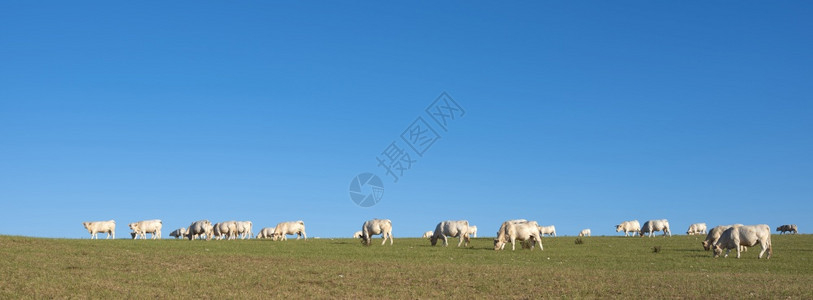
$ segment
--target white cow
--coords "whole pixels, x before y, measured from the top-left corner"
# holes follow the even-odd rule
[[[796,234],[798,233],[798,229],[796,224],[791,224],[787,225],[782,225],[776,228],[776,231],[781,233],[779,234],[783,234],[786,232],[790,232],[794,234]]]
[[[512,219],[514,220],[510,220],[506,221],[514,224],[522,223],[526,223],[529,222],[528,220],[524,219]],[[526,248],[530,248],[534,246],[533,243],[535,241],[529,241],[532,243],[529,245],[527,245],[527,241],[523,241],[523,247]],[[505,245],[505,243],[503,243],[500,249],[501,250],[503,250]],[[538,222],[534,221],[530,221],[536,224]],[[499,235],[499,231],[498,230],[497,235]]]
[[[214,231],[213,226],[209,220],[199,220],[191,224],[187,230],[188,237],[191,241],[204,235],[206,236],[206,240],[211,240],[214,235]]]
[[[473,225],[470,225],[469,228],[469,236],[472,238],[476,238],[477,236],[477,226]]]
[[[353,234],[353,238],[362,238],[363,236],[363,232],[361,231],[357,231]]]
[[[236,234],[239,234],[241,239],[245,239],[246,237],[251,238],[253,237],[253,223],[250,221],[237,221],[236,224]]]
[[[430,238],[434,235],[434,231],[427,231],[423,234],[423,238]]]
[[[539,226],[539,231],[541,236],[547,235],[551,236],[556,237],[556,230],[554,225],[550,225],[548,226]]]
[[[220,222],[213,225],[213,231],[214,237],[218,240],[225,238],[228,240],[236,238],[237,232],[237,226],[236,221],[227,221],[223,222]]]
[[[736,227],[743,226],[742,224],[734,224],[730,225],[720,225],[715,227],[708,231],[707,238],[701,243],[706,251],[711,250],[714,244],[717,242],[724,231],[732,227]]]
[[[494,241],[494,250],[502,250],[509,241],[512,243],[512,251],[515,250],[515,240],[528,241],[531,243],[530,248],[532,251],[534,246],[534,241],[538,244],[541,251],[543,248],[539,232],[538,223],[534,221],[526,222],[522,222],[518,220],[511,220],[503,223],[497,233],[497,237]]]
[[[256,237],[258,239],[262,239],[271,238],[273,237],[274,229],[275,228],[269,227],[264,227],[266,228],[262,228],[258,233]]]
[[[287,240],[287,235],[297,235],[297,240],[301,238],[307,239],[305,229],[305,225],[303,221],[300,220],[298,221],[282,222],[277,224],[274,230],[273,236],[275,241],[279,239],[283,240]]]
[[[584,229],[580,231],[578,235],[580,237],[587,236],[587,237],[591,236],[591,230],[589,229]]]
[[[107,233],[107,239],[111,238],[115,239],[115,220],[110,220],[108,221],[100,221],[82,222],[83,225],[88,231],[91,235],[91,239],[98,239],[98,233]]]
[[[383,240],[382,244],[383,246],[389,238],[391,246],[393,243],[392,228],[392,224],[391,220],[387,219],[373,219],[367,221],[363,224],[362,231],[362,243],[369,246],[372,241],[372,235],[382,235]]]
[[[436,245],[438,239],[442,239],[444,247],[448,246],[447,237],[459,237],[459,242],[457,246],[460,247],[464,242],[467,248],[470,240],[469,235],[469,224],[467,220],[448,220],[438,223],[430,240],[432,246]]]
[[[706,223],[695,223],[690,225],[687,231],[688,236],[689,235],[702,234],[706,234],[707,227]]]
[[[641,228],[640,224],[638,220],[632,220],[630,221],[625,221],[620,224],[616,225],[616,232],[624,231],[626,237],[630,235],[628,234],[632,231],[633,235],[640,232]]]
[[[186,238],[187,234],[187,228],[180,228],[171,232],[170,235],[171,237],[175,237],[176,239],[181,238]]]
[[[162,221],[157,219],[153,220],[145,220],[127,224],[132,231],[131,235],[134,240],[140,237],[145,240],[147,233],[153,234],[152,235],[151,239],[161,239]]]
[[[640,236],[643,236],[648,233],[649,238],[653,236],[654,232],[659,231],[663,231],[663,236],[671,236],[671,232],[669,228],[669,224],[667,219],[662,219],[658,220],[650,220],[645,222],[639,233]]]
[[[737,258],[740,258],[741,246],[751,247],[759,243],[762,249],[757,257],[761,259],[766,250],[768,253],[766,258],[768,259],[772,256],[771,235],[770,227],[764,223],[759,225],[749,225],[737,226],[726,229],[722,234],[719,240],[713,245],[714,257],[719,257],[725,248],[725,257],[727,257],[731,249],[737,249]]]

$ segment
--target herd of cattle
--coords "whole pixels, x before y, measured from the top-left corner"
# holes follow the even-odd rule
[[[192,240],[200,238],[205,238],[208,240],[215,239],[219,240],[223,239],[250,238],[254,237],[253,232],[253,223],[250,221],[229,221],[212,224],[209,220],[201,220],[192,223],[189,227],[176,229],[170,233],[170,236],[176,238],[186,238]],[[267,238],[286,240],[286,235],[297,235],[297,239],[302,238],[307,238],[303,221],[280,222],[274,228],[270,227],[262,228],[255,237],[262,239]],[[134,239],[141,237],[146,240],[146,234],[151,234],[153,239],[161,239],[162,220],[146,220],[127,224],[132,231],[130,236]],[[98,233],[107,233],[107,238],[115,238],[115,229],[116,225],[114,220],[107,221],[83,222],[84,226],[91,235],[91,239],[98,239]]]
[[[706,223],[696,223],[689,226],[687,235],[708,234],[702,244],[705,250],[713,250],[714,257],[720,256],[725,249],[725,258],[733,248],[737,250],[737,258],[749,247],[759,244],[761,248],[759,259],[767,252],[767,259],[772,255],[770,226],[764,224],[756,225],[746,225],[738,224],[717,226],[707,231]],[[189,227],[176,229],[169,234],[173,237],[191,239],[244,239],[253,237],[253,223],[249,221],[229,221],[212,224],[209,220],[202,220],[191,223]],[[515,251],[515,241],[523,242],[523,246],[532,249],[537,245],[543,250],[541,237],[545,235],[556,236],[555,226],[539,226],[537,222],[522,219],[503,221],[494,240],[494,250],[502,250],[509,241]],[[462,245],[468,246],[471,237],[477,237],[477,227],[464,220],[449,220],[438,223],[434,230],[425,232],[422,238],[428,238],[434,247],[440,239],[444,247],[448,245],[448,237],[459,238],[458,247]],[[625,235],[635,234],[652,237],[654,233],[660,231],[665,236],[672,236],[668,219],[647,220],[642,227],[637,220],[625,221],[615,226],[617,232],[623,231]],[[261,229],[255,237],[259,239],[287,240],[287,235],[296,235],[298,239],[307,239],[304,221],[279,222],[275,227],[266,227]],[[360,238],[363,244],[371,245],[373,235],[379,235],[383,238],[382,245],[388,240],[393,244],[392,223],[389,219],[373,219],[365,222],[361,230],[354,233],[353,238]],[[153,239],[161,239],[162,220],[145,220],[128,224],[133,239],[146,239],[147,234],[151,234]],[[107,238],[115,238],[115,220],[82,223],[91,235],[91,239],[98,239],[98,233],[107,233]],[[781,234],[786,232],[799,233],[796,224],[778,226],[775,230]],[[590,228],[579,232],[579,236],[591,236]]]

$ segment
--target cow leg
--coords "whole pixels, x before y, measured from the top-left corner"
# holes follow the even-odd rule
[[[515,251],[515,238],[513,237],[510,238],[512,245],[512,251]]]
[[[541,252],[543,250],[543,246],[541,242],[541,235],[538,239],[537,237],[537,242],[539,246]]]
[[[739,259],[741,255],[741,245],[739,240],[737,239],[734,240],[736,246],[737,244],[736,250],[737,248],[737,258]]]
[[[465,244],[467,248],[469,243],[469,239],[468,235],[461,235],[459,244],[458,245],[459,248],[465,239]]]

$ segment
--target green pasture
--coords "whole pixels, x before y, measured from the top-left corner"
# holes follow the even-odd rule
[[[119,240],[59,239],[0,236],[0,299],[19,298],[264,298],[300,297],[313,298],[696,298],[740,298],[813,299],[813,235],[773,235],[773,258],[757,259],[759,247],[750,248],[741,258],[715,258],[700,245],[703,236],[682,236],[645,238],[616,236],[586,237],[577,245],[575,237],[543,237],[544,251],[523,249],[494,251],[491,238],[475,238],[469,247],[456,248],[457,239],[450,239],[449,247],[431,246],[428,240],[413,238],[396,238],[393,246],[381,246],[378,237],[372,246],[364,246],[355,239],[317,239],[278,241],[264,240],[202,241],[174,240]]]

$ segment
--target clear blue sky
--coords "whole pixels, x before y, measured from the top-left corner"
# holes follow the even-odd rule
[[[129,222],[157,218],[164,220],[164,234],[197,220],[253,220],[256,229],[289,220],[305,220],[309,237],[349,237],[367,218],[391,218],[395,237],[417,236],[444,219],[467,219],[480,228],[481,235],[493,235],[504,219],[525,218],[556,225],[560,236],[591,227],[593,234],[615,235],[613,226],[623,220],[669,219],[675,233],[683,233],[690,223],[798,224],[801,232],[810,232],[813,195],[813,7],[808,2],[656,2],[556,1],[528,4],[476,3],[261,3],[140,2],[116,3],[4,1],[0,11],[0,234],[52,237],[88,238],[81,221],[116,219],[119,237],[127,236]],[[375,159],[443,92],[449,93],[467,112],[452,123],[437,142],[395,184]],[[381,203],[365,209],[351,202],[348,191],[351,178],[364,171],[379,174],[385,185]]]

